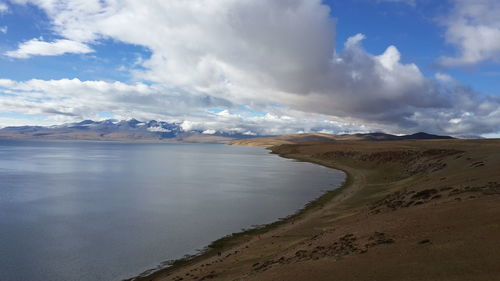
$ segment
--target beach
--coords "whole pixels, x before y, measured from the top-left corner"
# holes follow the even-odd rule
[[[393,141],[379,142],[345,141],[283,145],[271,147],[271,151],[285,157],[315,163],[344,171],[349,177],[341,188],[324,194],[296,214],[268,226],[233,235],[214,242],[206,252],[196,257],[177,262],[172,266],[133,280],[496,280],[500,274],[497,262],[500,258],[500,173],[500,140],[434,140],[430,141]],[[264,145],[257,142],[248,145]]]

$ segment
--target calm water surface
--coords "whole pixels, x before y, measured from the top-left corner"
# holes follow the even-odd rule
[[[297,162],[272,155],[262,148],[242,147],[208,144],[152,144],[62,141],[18,141],[0,140],[0,281],[112,281],[134,276],[167,260],[181,257],[204,247],[212,241],[225,235],[256,224],[268,223],[292,213],[327,189],[334,189],[344,180],[344,173],[312,164]]]

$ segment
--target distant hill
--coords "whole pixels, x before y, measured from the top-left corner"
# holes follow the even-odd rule
[[[412,134],[399,136],[383,133],[346,134],[336,135],[317,133],[294,134],[282,136],[246,139],[232,141],[228,144],[235,145],[260,146],[266,146],[266,147],[283,144],[295,144],[311,142],[321,142],[344,141],[385,141],[408,140],[422,140],[445,139],[453,139],[453,137],[447,136],[434,135],[422,132]]]
[[[239,134],[220,132],[205,132],[196,130],[188,131],[183,130],[180,124],[153,120],[146,122],[141,122],[135,119],[121,121],[109,119],[110,120],[98,121],[87,120],[80,122],[47,127],[41,126],[25,126],[7,127],[0,130],[0,138],[31,139],[57,139],[80,140],[104,140],[121,141],[168,142],[227,142],[231,140],[243,138],[248,136]]]
[[[447,136],[435,135],[422,132],[421,132],[410,135],[404,135],[399,137],[399,139],[404,140],[417,140],[422,139],[426,140],[435,139],[454,139],[453,137]]]

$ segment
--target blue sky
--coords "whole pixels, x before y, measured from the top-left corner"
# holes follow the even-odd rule
[[[407,133],[421,130],[444,134],[496,136],[500,130],[500,38],[500,4],[494,0],[469,1],[461,0],[436,1],[426,0],[327,0],[252,1],[248,0],[160,1],[124,1],[120,2],[71,0],[0,0],[0,126],[28,124],[56,124],[87,119],[118,118],[158,119],[185,123],[186,128],[200,128],[214,130],[239,129],[257,134],[321,131],[334,133],[384,130],[393,133]]]

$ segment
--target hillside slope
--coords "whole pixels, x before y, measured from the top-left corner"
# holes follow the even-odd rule
[[[311,204],[306,210],[277,225],[236,235],[213,244],[214,249],[199,257],[136,280],[249,280],[262,281],[281,280],[314,281],[331,280],[395,280],[498,280],[500,253],[500,155],[500,140],[434,140],[426,141],[364,142],[360,141],[325,143],[289,144],[272,147],[272,151],[286,157],[312,162],[343,170],[348,174],[348,180],[343,188],[326,194]]]

